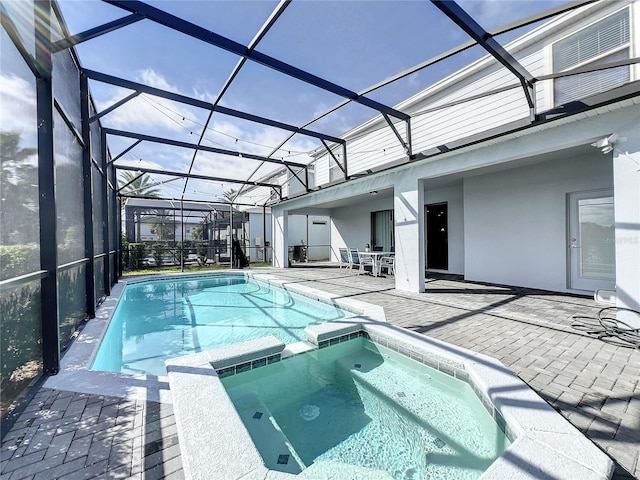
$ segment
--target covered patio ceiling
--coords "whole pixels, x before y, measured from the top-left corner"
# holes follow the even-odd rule
[[[100,121],[116,171],[130,170],[149,175],[162,192],[161,198],[188,201],[214,201],[231,190],[234,201],[247,186],[268,186],[269,196],[249,199],[252,205],[263,205],[282,200],[282,187],[274,173],[283,169],[311,190],[308,165],[312,160],[308,152],[319,148],[334,149],[346,146],[340,134],[374,117],[384,118],[406,150],[408,162],[425,156],[411,150],[411,139],[399,135],[396,125],[412,121],[410,116],[392,106],[482,56],[490,55],[509,72],[529,104],[532,124],[537,122],[533,89],[537,80],[503,47],[509,40],[548,19],[594,1],[501,2],[498,12],[490,2],[426,0],[415,2],[314,2],[285,0],[264,2],[94,1],[61,1],[53,4],[58,17],[65,18],[53,43],[54,53],[74,47],[93,96],[96,111],[91,113],[90,122]],[[3,12],[2,19],[8,32],[19,35],[19,30]],[[346,171],[343,180],[353,179]]]

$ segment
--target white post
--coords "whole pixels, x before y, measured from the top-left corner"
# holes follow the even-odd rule
[[[288,222],[288,211],[272,207],[272,242],[273,266],[277,268],[288,268],[288,244],[287,240]]]
[[[395,275],[396,289],[414,292],[423,292],[425,287],[424,222],[424,190],[423,181],[417,179],[408,172],[396,181],[394,185],[394,217],[395,239]]]
[[[640,311],[640,132],[638,128],[640,117],[625,129],[614,132],[627,140],[614,145],[613,157],[616,260],[616,285],[617,307]],[[635,328],[640,328],[640,315],[623,311],[618,313],[617,318]]]

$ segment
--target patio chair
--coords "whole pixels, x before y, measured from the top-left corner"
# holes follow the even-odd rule
[[[386,269],[388,274],[396,276],[395,275],[395,257],[393,256],[385,256],[380,259],[379,267],[380,271],[379,273],[381,274],[383,269]]]
[[[349,252],[347,248],[339,248],[339,267],[340,269],[345,268],[350,268],[350,265]]]
[[[361,255],[361,252],[355,250],[358,258],[358,275],[367,273],[367,268],[368,266],[373,274],[374,263],[372,257],[368,255]]]
[[[352,271],[354,266],[358,267],[359,269],[359,258],[357,249],[349,248],[348,251],[348,257],[349,263],[348,267],[350,274]]]
[[[358,250],[354,248],[348,248],[349,252],[347,256],[348,256],[349,264],[347,267],[349,269],[349,273],[350,275],[353,270],[354,265],[355,266],[359,268],[360,268],[360,259],[358,256]]]

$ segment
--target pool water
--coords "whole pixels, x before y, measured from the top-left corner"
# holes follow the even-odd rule
[[[309,468],[309,477],[328,478],[339,473],[347,478],[442,479],[476,479],[508,448],[508,440],[468,384],[362,338],[358,338],[249,371],[226,377],[221,380],[268,468],[293,473]]]
[[[164,360],[171,358],[271,335],[275,336],[285,343],[292,343],[303,339],[306,326],[353,316],[350,312],[238,275],[226,275],[201,278],[156,280],[128,285],[124,291],[108,327],[92,366],[93,370],[160,375],[166,375]]]

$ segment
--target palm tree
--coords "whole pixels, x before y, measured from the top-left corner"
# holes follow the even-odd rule
[[[129,196],[152,197],[156,198],[160,197],[160,190],[155,188],[155,183],[148,174],[141,174],[138,172],[128,171],[120,172],[119,183],[120,193],[125,196]],[[134,209],[134,222],[136,226],[136,237],[135,241],[140,241],[141,233],[141,216],[144,212],[139,209]]]
[[[154,182],[148,174],[141,174],[137,172],[129,171],[120,172],[119,185],[121,194],[127,196],[135,196],[160,197],[160,189],[154,188],[157,182]]]
[[[229,190],[224,192],[221,196],[218,196],[218,200],[222,203],[226,203],[231,204],[237,194],[237,190],[233,188]]]
[[[158,240],[161,242],[174,239],[175,234],[174,227],[174,219],[172,216],[170,211],[161,209],[155,211],[155,214],[150,224],[150,232],[158,235]]]

